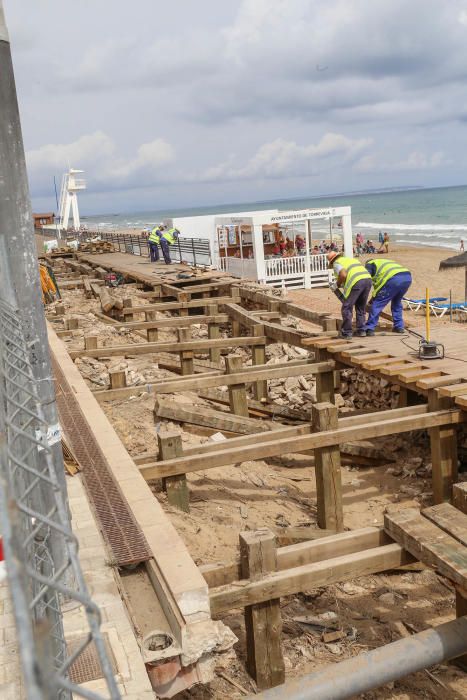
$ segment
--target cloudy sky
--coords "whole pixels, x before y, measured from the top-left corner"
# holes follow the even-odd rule
[[[4,0],[12,48],[34,208],[54,209],[53,183],[69,166],[85,169],[89,190],[80,200],[84,213],[121,212],[313,195],[391,186],[464,184],[467,146],[467,0],[210,0]]]

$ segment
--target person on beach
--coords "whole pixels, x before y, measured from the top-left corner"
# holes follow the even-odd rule
[[[159,251],[160,238],[165,228],[164,224],[160,224],[154,227],[150,232],[148,242],[149,246],[150,260],[152,262],[158,262],[160,258]]]
[[[462,238],[460,241],[460,252],[464,252],[464,242]]]
[[[389,251],[389,236],[387,232],[385,232],[382,240],[381,245],[378,251],[378,253],[386,253],[386,255]]]
[[[345,256],[339,252],[331,251],[327,256],[329,267],[333,269],[335,281],[330,285],[333,290],[340,289],[339,297],[342,301],[341,313],[343,320],[339,336],[343,338],[352,338],[352,319],[354,306],[356,313],[357,337],[366,337],[365,323],[366,319],[366,306],[368,297],[370,293],[372,284],[370,274],[358,259]]]
[[[367,336],[374,336],[379,317],[384,308],[390,303],[393,322],[393,333],[404,333],[404,326],[402,300],[412,283],[412,277],[409,270],[392,260],[376,258],[366,261],[365,268],[371,276],[373,287],[373,297],[370,308],[368,319],[365,327]]]
[[[303,236],[299,234],[298,233],[295,239],[295,243],[297,250],[298,255],[305,255],[306,242]]]

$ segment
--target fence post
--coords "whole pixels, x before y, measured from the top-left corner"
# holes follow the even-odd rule
[[[193,258],[194,266],[196,266],[196,251],[194,243],[194,239],[190,239],[192,240]]]

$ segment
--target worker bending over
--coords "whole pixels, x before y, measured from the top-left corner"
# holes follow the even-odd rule
[[[170,245],[175,244],[180,232],[175,228],[171,228],[167,230],[163,224],[161,224],[152,230],[149,239],[151,261],[156,262],[160,261],[159,254],[158,245],[160,245],[164,259],[164,261],[167,265],[171,264],[170,249]]]
[[[367,300],[371,290],[371,278],[369,273],[358,259],[347,257],[335,251],[330,251],[327,256],[329,267],[333,269],[335,281],[329,284],[334,291],[340,290],[337,294],[342,302],[342,323],[340,337],[347,338],[352,338],[352,319],[354,306],[356,313],[356,335],[362,337],[366,335],[365,326]]]
[[[369,259],[364,266],[371,276],[373,285],[373,297],[366,326],[366,335],[374,336],[379,317],[386,305],[391,301],[391,310],[393,321],[393,332],[400,333],[404,332],[402,299],[406,294],[412,282],[411,271],[391,259]]]

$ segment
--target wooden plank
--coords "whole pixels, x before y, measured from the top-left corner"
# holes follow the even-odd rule
[[[467,515],[449,503],[442,503],[437,505],[426,508],[422,511],[422,515],[427,518],[442,530],[467,548]]]
[[[229,320],[228,314],[201,314],[182,318],[178,317],[170,318],[162,318],[137,322],[119,322],[119,327],[127,328],[131,330],[144,330],[153,328],[162,330],[167,329],[183,327],[190,325],[205,325],[211,323],[226,324]],[[147,314],[156,313],[148,310]]]
[[[153,386],[157,394],[185,391],[193,391],[210,387],[227,386],[237,383],[252,383],[259,380],[293,377],[302,375],[317,374],[335,369],[334,362],[304,363],[299,364],[285,363],[281,365],[267,365],[245,368],[240,372],[230,375],[226,374],[212,375],[208,377],[188,377],[183,380],[178,379],[156,382]]]
[[[427,366],[422,363],[419,363],[408,360],[401,359],[399,364],[395,364],[391,365],[386,368],[384,367],[378,371],[385,376],[400,376],[402,372],[406,372],[408,376],[415,373],[417,374],[421,371]]]
[[[417,509],[405,509],[398,512],[386,513],[384,517],[384,526],[387,533],[416,558],[425,564],[435,568],[450,580],[465,588],[467,583],[467,548],[421,515]]]
[[[449,398],[456,397],[463,394],[467,394],[467,382],[462,382],[462,381],[458,384],[452,384],[439,388],[437,392],[440,397],[447,397]]]
[[[228,315],[232,319],[241,325],[249,329],[253,328],[256,325],[261,323],[260,320],[252,316],[250,312],[249,312],[238,304],[229,303],[227,304],[223,304],[222,308]]]
[[[246,636],[247,670],[256,682],[257,688],[262,690],[282,684],[285,679],[285,668],[281,648],[281,640],[282,624],[280,608],[280,598],[269,600],[259,604],[245,607],[244,615]],[[244,532],[240,534],[240,556],[242,577],[256,579],[277,569],[277,560],[275,534],[265,528],[264,530]]]
[[[275,429],[276,425],[269,422],[264,422],[257,420],[233,415],[229,413],[207,408],[203,406],[190,404],[183,404],[168,400],[157,398],[155,402],[154,415],[159,418],[164,418],[175,421],[208,427],[221,431],[224,430],[244,434],[254,433],[264,431],[270,431],[273,425]],[[160,476],[163,478],[172,474],[161,474]],[[168,460],[169,463],[174,460]]]
[[[397,377],[403,381],[407,383],[418,383],[419,378],[426,377],[439,376],[440,371],[434,368],[430,368],[425,366],[423,367],[422,365],[420,369],[414,368],[407,368],[407,370],[402,370],[397,373]]]
[[[320,528],[339,532],[343,530],[342,484],[341,477],[341,466],[339,446],[335,445],[325,448],[316,449],[314,453],[315,459],[316,488],[317,498],[317,520]],[[338,412],[336,406],[329,402],[313,404],[312,411],[312,422],[314,430],[318,432],[324,431],[337,430],[338,426]]]
[[[303,542],[278,548],[277,553],[277,568],[282,571],[288,569],[329,559],[385,545],[391,542],[382,528],[372,527],[367,527],[356,530],[345,532],[321,538],[317,540]],[[235,561],[228,563],[219,563],[202,565],[199,568],[210,588],[228,584],[241,579],[240,561]]]
[[[163,479],[163,489],[166,490],[168,502],[175,507],[185,512],[189,512],[189,491],[185,475],[177,475]],[[158,434],[158,441],[159,453],[162,459],[169,459],[181,456],[183,453],[183,449],[181,435],[176,433],[167,433],[165,434]]]
[[[134,306],[131,312],[136,313],[143,313],[147,311],[170,311],[183,309],[204,308],[208,308],[211,303],[212,305],[212,298],[207,299],[202,299],[183,302],[163,302],[155,304],[151,304],[138,306]],[[224,296],[222,297],[216,297],[216,303],[220,304],[224,303],[228,303],[232,301],[232,296]],[[122,311],[125,315],[125,310]]]
[[[262,414],[265,416],[270,416],[276,419],[300,421],[309,421],[309,413],[299,409],[291,409],[287,406],[267,402],[263,402],[252,399],[248,399],[248,407],[250,415],[257,415]],[[229,401],[227,392],[220,391],[216,389],[207,389],[198,393],[199,398],[205,399],[225,405],[229,405]]]
[[[456,381],[460,382],[467,379],[467,374],[464,369],[464,371],[457,373],[453,373],[451,374],[446,372],[443,376],[425,379],[421,380],[417,383],[417,387],[427,390],[444,386],[453,385]]]
[[[71,351],[69,354],[72,359],[85,356],[92,357],[108,357],[118,355],[122,356],[127,355],[152,354],[163,352],[169,352],[192,351],[199,353],[204,352],[208,352],[211,347],[226,349],[233,347],[247,347],[251,345],[263,345],[266,341],[266,337],[237,337],[235,338],[222,338],[218,340],[197,340],[180,343],[169,342],[155,343],[133,344],[114,346],[107,346],[89,351]]]
[[[289,569],[271,574],[257,581],[242,581],[238,584],[214,591],[210,593],[211,611],[214,616],[226,611],[269,600],[273,597],[279,597],[292,595],[301,591],[316,588],[399,567],[412,562],[413,558],[398,544],[390,544],[371,549]]]
[[[232,446],[231,441],[208,455],[195,455],[166,462],[156,468],[141,468],[141,472],[146,479],[156,478],[178,473],[185,473],[253,460],[279,456],[283,454],[305,452],[318,448],[336,445],[341,443],[367,439],[443,425],[453,425],[467,422],[467,416],[463,411],[449,410],[442,410],[420,415],[412,415],[375,422],[371,421],[357,425],[319,433],[281,438],[276,434],[273,439],[251,445]]]
[[[467,408],[467,391],[466,394],[461,396],[457,396],[455,399],[455,403],[462,408]]]
[[[304,332],[291,329],[290,328],[273,323],[263,321],[266,336],[278,342],[302,347],[302,343],[306,336]]]
[[[351,365],[361,366],[365,362],[371,360],[379,360],[383,358],[384,354],[378,351],[370,351],[365,355],[361,355],[354,357],[350,358]]]
[[[392,365],[400,363],[400,358],[394,357],[395,356],[381,354],[381,357],[376,359],[370,360],[364,362],[364,368],[368,370],[377,371],[384,369]]]

